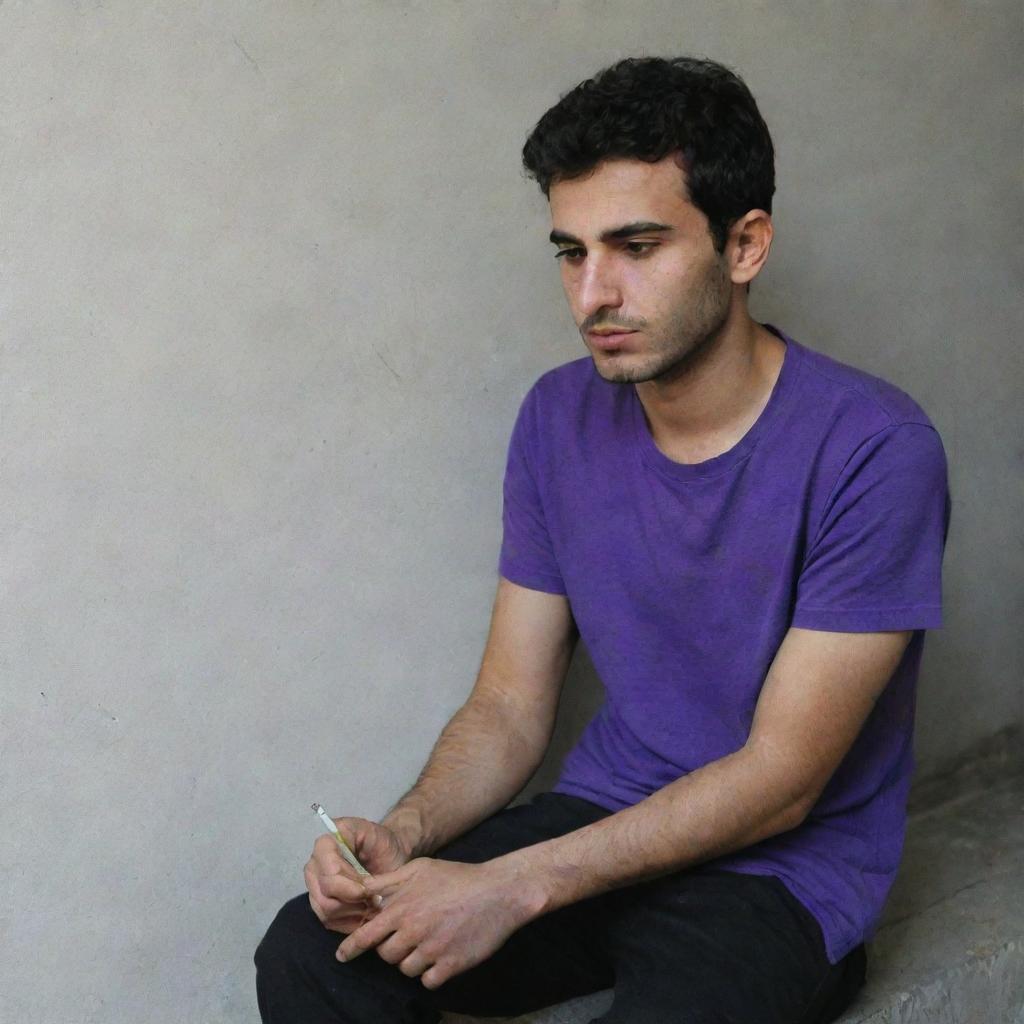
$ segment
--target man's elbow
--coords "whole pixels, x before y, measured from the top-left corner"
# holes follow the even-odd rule
[[[782,756],[777,748],[763,742],[759,744],[749,744],[746,750],[761,792],[762,806],[768,815],[765,821],[766,836],[784,833],[796,828],[804,823],[818,802],[827,780],[819,778],[817,773],[812,774],[807,763],[795,763],[791,756]]]
[[[788,803],[783,813],[784,828],[780,831],[789,831],[802,825],[807,819],[818,803],[824,786],[816,783],[801,786]]]
[[[809,780],[804,773],[793,770],[793,766],[776,763],[770,767],[761,762],[762,777],[774,779],[767,791],[763,790],[763,804],[767,817],[764,821],[765,838],[791,831],[801,826],[807,819],[818,802],[823,788],[816,780]]]
[[[783,834],[799,827],[806,819],[810,810],[805,800],[795,800],[775,805],[775,810],[762,815],[759,822],[754,826],[756,831],[750,842],[757,842]]]
[[[804,798],[798,800],[787,808],[783,819],[785,823],[783,831],[790,831],[799,827],[805,822],[813,807],[815,801]]]

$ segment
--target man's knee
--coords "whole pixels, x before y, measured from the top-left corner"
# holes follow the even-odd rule
[[[291,899],[280,909],[257,948],[254,956],[258,1005],[264,1024],[280,1024],[300,1020],[320,1023],[346,1021],[354,1023],[363,1019],[353,1014],[342,1015],[338,1009],[347,1001],[343,992],[345,977],[334,958],[334,950],[343,937],[325,929],[310,907],[307,894]]]
[[[306,955],[310,950],[324,949],[324,937],[330,935],[313,913],[306,895],[301,895],[285,903],[276,916],[256,949],[254,961],[258,971],[275,971],[293,962],[296,956]],[[338,935],[338,943],[343,939]]]
[[[439,1015],[423,1004],[421,986],[370,951],[350,963],[340,964],[333,955],[345,936],[325,929],[310,907],[307,894],[286,902],[273,921],[255,953],[257,996],[261,1016],[265,1024],[291,1024],[297,1020],[307,1024],[378,1024],[384,1020],[404,1024],[435,1024]]]

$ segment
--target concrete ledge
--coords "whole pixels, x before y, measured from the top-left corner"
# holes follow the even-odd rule
[[[839,1024],[1024,1024],[1024,772],[994,780],[983,774],[984,788],[978,788],[978,775],[948,782],[947,799],[940,800],[942,783],[930,783],[929,796],[910,817],[904,860],[882,923],[868,950],[868,982]],[[611,1005],[612,993],[608,990],[510,1020],[514,1024],[587,1024]],[[485,1019],[446,1014],[447,1024],[474,1024]]]
[[[911,816],[903,867],[894,887],[883,923],[869,949],[868,984],[842,1020],[846,1024],[1024,1024],[1024,775],[1018,774],[982,790],[971,790]]]

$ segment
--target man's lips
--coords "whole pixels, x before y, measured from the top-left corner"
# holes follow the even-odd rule
[[[623,341],[635,332],[630,330],[618,332],[606,333],[587,332],[587,337],[594,346],[601,349],[611,350],[620,348]]]

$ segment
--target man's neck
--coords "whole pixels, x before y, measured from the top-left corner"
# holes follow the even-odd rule
[[[705,461],[729,450],[744,436],[760,415],[767,403],[780,373],[786,344],[743,312],[729,318],[723,328],[696,360],[677,375],[669,379],[644,382],[634,385],[643,407],[647,423],[655,442],[664,454],[678,462],[690,464]]]

